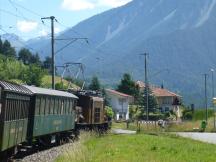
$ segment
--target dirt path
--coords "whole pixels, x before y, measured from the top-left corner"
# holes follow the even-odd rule
[[[184,137],[189,138],[200,141],[213,144],[216,144],[216,133],[177,133],[177,135]]]
[[[125,130],[121,129],[112,129],[112,133],[117,134],[136,134],[136,131]]]

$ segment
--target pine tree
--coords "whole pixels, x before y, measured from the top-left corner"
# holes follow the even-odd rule
[[[120,83],[117,88],[117,91],[133,96],[134,96],[135,101],[135,103],[139,95],[139,89],[137,85],[136,87],[136,83],[133,81],[131,76],[129,76],[131,75],[126,73],[122,76],[124,77],[122,78]]]
[[[156,112],[158,108],[158,106],[156,98],[153,93],[151,89],[148,86],[148,112]],[[140,107],[140,109],[143,115],[145,115],[146,109],[147,111],[146,105],[147,99],[146,95],[147,87],[145,87],[143,92],[140,93],[138,100],[138,104]]]
[[[42,68],[43,67],[45,69],[47,69],[50,74],[52,72],[51,68],[52,62],[52,58],[48,56],[47,56],[43,62]]]
[[[3,43],[1,39],[1,36],[0,38],[0,54],[3,54]]]
[[[18,60],[22,61],[25,65],[29,65],[30,63],[31,58],[32,56],[31,52],[27,49],[25,48],[23,48],[19,51],[18,56]]]
[[[89,84],[89,89],[92,90],[98,91],[101,90],[101,86],[99,81],[97,77],[98,76],[94,76],[91,81],[90,86]]]
[[[29,63],[30,61],[30,64],[36,64],[40,66],[41,66],[41,63],[40,58],[38,53],[34,54],[36,55],[31,55],[30,59]]]
[[[14,48],[12,47],[11,46],[10,42],[6,40],[5,40],[2,46],[2,51],[3,55],[8,56],[6,57],[11,57],[15,58],[16,56],[16,52]]]

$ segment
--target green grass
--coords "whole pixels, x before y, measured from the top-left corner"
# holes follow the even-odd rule
[[[195,110],[193,116],[193,120],[204,120],[205,119],[206,111],[205,109],[198,109],[200,110]],[[210,118],[214,116],[214,110],[209,108],[208,111],[208,117]]]
[[[56,162],[71,162],[69,161],[86,162],[211,162],[216,161],[215,157],[216,151],[215,145],[200,142],[175,136],[176,135],[160,135],[156,136],[143,134],[131,135],[112,135],[110,134],[105,136],[99,137],[92,137],[81,144],[81,151],[77,151],[77,156],[70,156],[70,150],[72,155],[75,149],[69,149],[68,152],[57,159]],[[75,160],[74,157],[83,157]]]

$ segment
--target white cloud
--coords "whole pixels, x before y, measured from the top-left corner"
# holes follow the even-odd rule
[[[59,34],[57,33],[61,32],[61,29],[57,27],[55,27],[54,30],[55,34]]]
[[[95,7],[94,3],[90,2],[88,1],[90,0],[63,0],[62,7],[63,9],[77,11],[79,10],[92,9]]]
[[[27,33],[32,31],[36,29],[38,25],[38,23],[36,22],[31,21],[27,21],[23,20],[25,21],[18,21],[17,23],[17,27],[19,31]]]
[[[39,31],[38,35],[39,33],[39,36],[47,36],[48,34],[48,32],[46,30],[42,29],[43,30]]]
[[[62,5],[61,5],[63,9],[75,11],[90,9],[93,9],[97,7],[103,7],[101,6],[110,7],[117,7],[127,4],[127,3],[133,1],[131,0],[63,0],[63,1]]]

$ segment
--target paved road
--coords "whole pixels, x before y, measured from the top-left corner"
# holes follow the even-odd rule
[[[117,134],[136,134],[136,131],[125,130],[121,129],[112,129],[112,133]]]
[[[189,138],[200,141],[209,143],[216,144],[216,133],[176,133],[179,135],[183,137]]]

